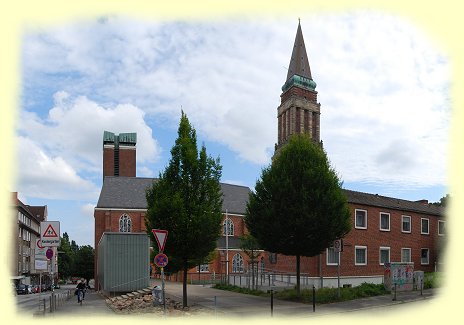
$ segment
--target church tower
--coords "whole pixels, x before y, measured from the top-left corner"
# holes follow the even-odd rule
[[[275,148],[276,153],[287,142],[290,136],[295,133],[303,133],[307,134],[316,142],[320,142],[320,105],[317,101],[316,83],[313,81],[302,32],[300,22],[298,26],[291,58],[285,83],[282,87],[281,103],[278,109],[278,141]]]
[[[136,177],[136,133],[122,133],[116,136],[113,132],[104,131],[103,140],[103,177],[108,176],[117,176]]]

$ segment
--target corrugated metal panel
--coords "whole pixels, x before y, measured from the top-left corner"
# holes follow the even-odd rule
[[[104,233],[98,247],[98,277],[104,291],[111,292],[127,292],[146,288],[149,284],[149,238],[147,234],[133,233]]]

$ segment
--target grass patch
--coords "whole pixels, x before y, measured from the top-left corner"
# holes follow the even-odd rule
[[[368,297],[389,294],[385,289],[383,284],[376,284],[364,283],[359,286],[348,288],[340,288],[340,297],[338,297],[338,288],[321,288],[316,290],[315,293],[316,303],[323,304],[344,301]],[[275,294],[275,297],[279,299],[294,301],[306,303],[312,303],[313,299],[312,293],[312,289],[305,289],[301,290],[301,294],[299,298],[297,295],[296,289],[287,289]]]
[[[254,290],[246,288],[244,288],[232,285],[222,284],[217,284],[213,286],[213,288],[223,290],[246,294],[257,296],[270,296],[270,294],[266,292],[259,290]]]
[[[350,300],[373,296],[389,294],[385,289],[383,284],[376,284],[364,283],[359,286],[350,288],[340,288],[340,298],[338,297],[337,288],[321,288],[316,290],[316,303],[321,304]],[[275,292],[273,296],[277,299],[299,302],[311,304],[313,300],[312,289],[302,289],[299,298],[297,295],[296,288]],[[232,285],[216,284],[213,288],[258,296],[270,297],[269,293],[258,290],[253,290]]]

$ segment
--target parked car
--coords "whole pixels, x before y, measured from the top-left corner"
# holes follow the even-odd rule
[[[19,294],[28,294],[28,290],[26,285],[24,284],[18,284],[16,288],[16,293]]]
[[[40,292],[39,288],[40,289],[39,285],[33,285],[32,292],[34,293],[38,293]]]

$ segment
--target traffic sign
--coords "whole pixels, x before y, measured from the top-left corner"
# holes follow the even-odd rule
[[[152,233],[153,233],[156,240],[158,244],[159,250],[161,253],[164,251],[164,247],[167,239],[168,233],[168,231],[166,230],[152,229]]]
[[[46,247],[41,245],[41,240],[39,237],[36,241],[35,254],[35,258],[36,260],[41,259],[46,259]]]
[[[53,250],[50,248],[48,248],[46,252],[46,256],[49,260],[50,259],[53,257]]]
[[[165,254],[161,253],[155,256],[154,261],[155,265],[162,268],[166,266],[168,263],[168,258]]]
[[[335,252],[343,252],[343,241],[342,239],[338,239],[334,241],[333,245]]]
[[[41,245],[44,246],[59,246],[60,244],[60,225],[59,221],[44,221],[46,222],[41,222],[40,226],[41,232],[40,230],[41,238]]]

